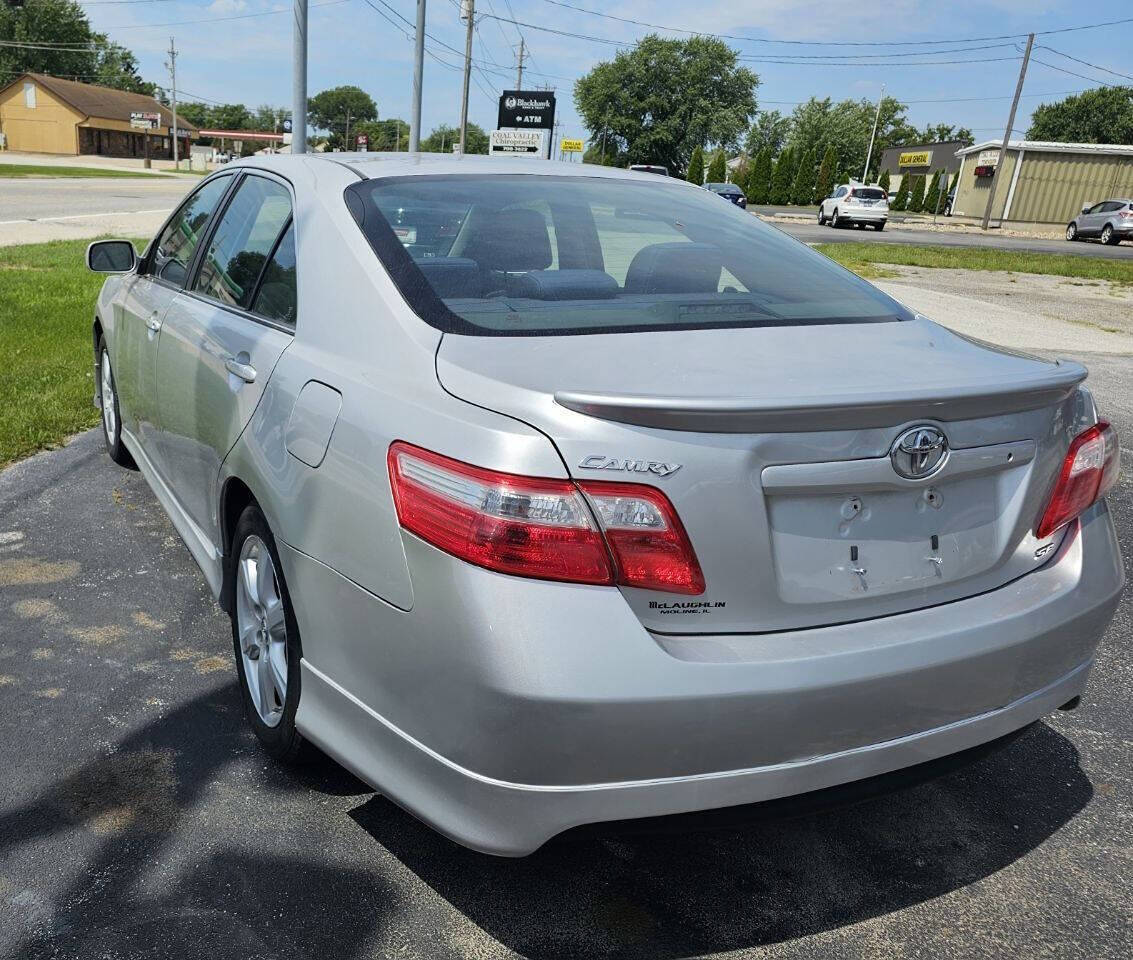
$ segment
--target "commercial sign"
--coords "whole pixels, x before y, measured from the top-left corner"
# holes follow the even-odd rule
[[[175,135],[179,138],[184,138],[190,136],[189,131],[183,128],[177,128]],[[168,136],[174,136],[174,132],[171,125],[168,129]]]
[[[132,128],[139,129],[156,129],[160,126],[161,120],[161,114],[154,112],[131,112],[130,117],[130,124]]]
[[[574,153],[583,151],[583,141],[580,139],[573,139],[563,138],[561,141],[560,150],[565,153]]]
[[[545,157],[546,132],[541,130],[492,130],[489,136],[489,153],[493,155],[512,155],[536,157]]]
[[[914,166],[927,166],[931,164],[932,156],[932,150],[926,150],[924,151],[916,151],[904,152],[899,155],[898,163],[899,167]]]
[[[364,151],[368,150],[368,134],[358,134],[356,137],[356,144],[359,151]]]
[[[497,126],[501,129],[542,129],[549,130],[553,128],[556,102],[554,93],[549,91],[504,91],[499,100],[498,122]]]
[[[994,149],[982,150],[978,155],[976,162],[977,166],[993,166],[998,164],[999,148]]]

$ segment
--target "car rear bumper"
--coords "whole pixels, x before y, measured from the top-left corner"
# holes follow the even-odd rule
[[[733,806],[801,794],[886,773],[985,743],[1035,721],[1082,692],[1098,641],[1110,621],[1124,581],[1113,525],[1103,504],[1087,513],[1044,567],[990,594],[889,618],[788,633],[722,637],[652,635],[640,628],[615,590],[516,580],[472,568],[419,543],[407,543],[417,582],[433,584],[438,591],[416,590],[414,612],[396,611],[311,558],[283,547],[285,572],[299,611],[305,654],[297,725],[308,737],[362,778],[449,837],[483,852],[520,856],[576,825]]]
[[[839,219],[851,222],[873,223],[886,221],[888,217],[888,209],[857,207],[839,209]]]

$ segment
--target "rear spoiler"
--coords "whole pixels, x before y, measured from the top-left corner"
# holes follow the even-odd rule
[[[560,391],[554,394],[556,404],[583,414],[606,420],[671,430],[729,433],[794,432],[885,427],[917,419],[928,419],[946,422],[1010,414],[1057,404],[1066,399],[1087,376],[1086,369],[1073,361],[1059,361],[1037,375],[1005,382],[970,383],[961,385],[932,384],[890,392],[779,398],[677,397]]]

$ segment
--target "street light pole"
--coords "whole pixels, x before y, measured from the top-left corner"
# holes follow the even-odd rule
[[[307,152],[307,0],[294,0],[293,47],[293,76],[292,137],[291,150],[293,154]]]
[[[409,152],[414,153],[419,152],[420,138],[425,28],[426,0],[417,0],[414,68],[411,113],[411,127],[409,135]]]
[[[868,172],[878,124],[879,120],[880,110],[884,96],[885,85],[882,84],[870,138],[862,179],[862,183],[868,183]]]
[[[1004,168],[1005,158],[1014,124],[1017,109],[1023,87],[1034,38],[1033,32],[1028,37],[1015,92],[997,162],[988,191],[988,196],[981,228],[986,231],[989,226],[994,199],[1001,172]],[[1020,162],[1018,157],[1016,163]]]
[[[470,81],[474,24],[474,0],[462,0],[461,17],[467,20],[465,57],[460,128],[460,154],[464,155],[466,148],[466,139]]]
[[[173,37],[170,37],[170,45],[168,66],[171,78],[171,86],[172,138],[172,153],[175,169],[179,169],[177,115],[176,78],[176,59],[177,55]]]

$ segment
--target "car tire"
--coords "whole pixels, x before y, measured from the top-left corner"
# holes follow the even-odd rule
[[[123,443],[121,432],[121,417],[114,374],[108,348],[104,338],[100,336],[96,347],[96,376],[103,436],[107,451],[112,461],[121,466],[136,469],[136,465],[131,455]]]
[[[301,693],[301,640],[290,596],[284,579],[275,540],[259,506],[251,503],[241,514],[235,529],[226,573],[235,660],[246,718],[267,753],[283,763],[304,762],[314,754],[314,749],[296,728],[294,720]]]
[[[824,215],[821,207],[820,206],[817,216],[817,221],[820,226],[825,226],[827,219]]]
[[[1120,242],[1120,238],[1118,237],[1110,224],[1106,224],[1103,228],[1100,235],[1101,242],[1106,245],[1115,245]]]
[[[877,232],[881,232],[885,229],[886,223],[885,221],[879,221],[874,224],[874,228]]]
[[[838,208],[835,208],[830,219],[831,228],[837,229],[844,225],[840,220]]]
[[[1079,239],[1077,227],[1075,223],[1071,222],[1067,227],[1065,236],[1067,241],[1073,242]]]

